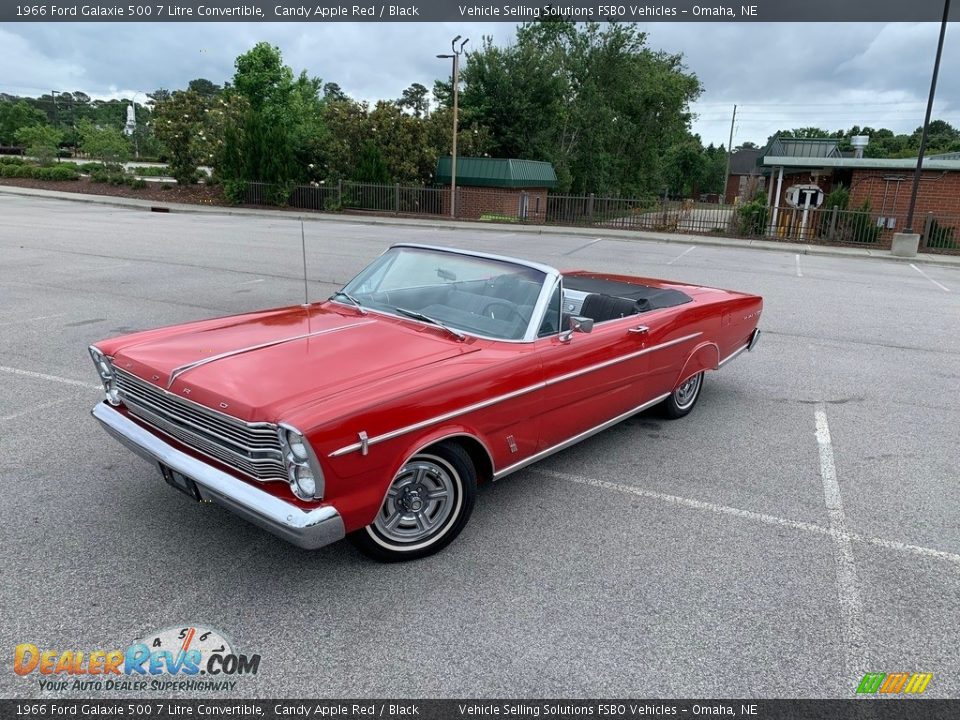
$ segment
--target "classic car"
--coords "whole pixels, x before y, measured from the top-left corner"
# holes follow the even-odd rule
[[[318,548],[347,536],[367,555],[386,561],[419,558],[439,551],[458,535],[470,517],[478,484],[497,480],[655,405],[669,419],[687,416],[699,399],[705,371],[718,369],[756,344],[763,299],[751,294],[645,278],[580,271],[562,273],[544,264],[476,252],[411,244],[392,246],[328,300],[145,331],[101,341],[89,349],[106,394],[92,414],[112,436],[156,466],[168,483],[197,501],[215,502],[301,548]]]

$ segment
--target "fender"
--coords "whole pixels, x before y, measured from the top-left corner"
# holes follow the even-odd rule
[[[719,349],[715,342],[706,341],[699,344],[689,355],[679,375],[673,385],[674,390],[693,375],[705,370],[715,370],[719,368],[720,356]]]

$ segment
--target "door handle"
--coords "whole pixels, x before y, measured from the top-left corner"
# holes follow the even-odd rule
[[[649,332],[649,327],[644,325],[641,325],[627,329],[629,333],[645,335]]]

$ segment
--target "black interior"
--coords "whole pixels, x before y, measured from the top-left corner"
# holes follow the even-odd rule
[[[564,288],[587,293],[580,310],[580,315],[591,318],[597,323],[663,308],[672,307],[691,302],[692,298],[679,290],[655,288],[643,285],[586,276],[564,277]]]

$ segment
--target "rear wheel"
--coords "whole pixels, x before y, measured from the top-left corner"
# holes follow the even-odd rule
[[[472,511],[476,494],[476,471],[468,454],[458,444],[442,443],[418,453],[407,461],[391,483],[381,509],[371,524],[349,536],[360,552],[380,561],[393,562],[422,558],[438,552],[455,539],[467,522]]]
[[[676,419],[683,417],[692,411],[699,397],[703,382],[704,373],[702,370],[679,385],[674,391],[661,405],[663,413],[667,418]]]

